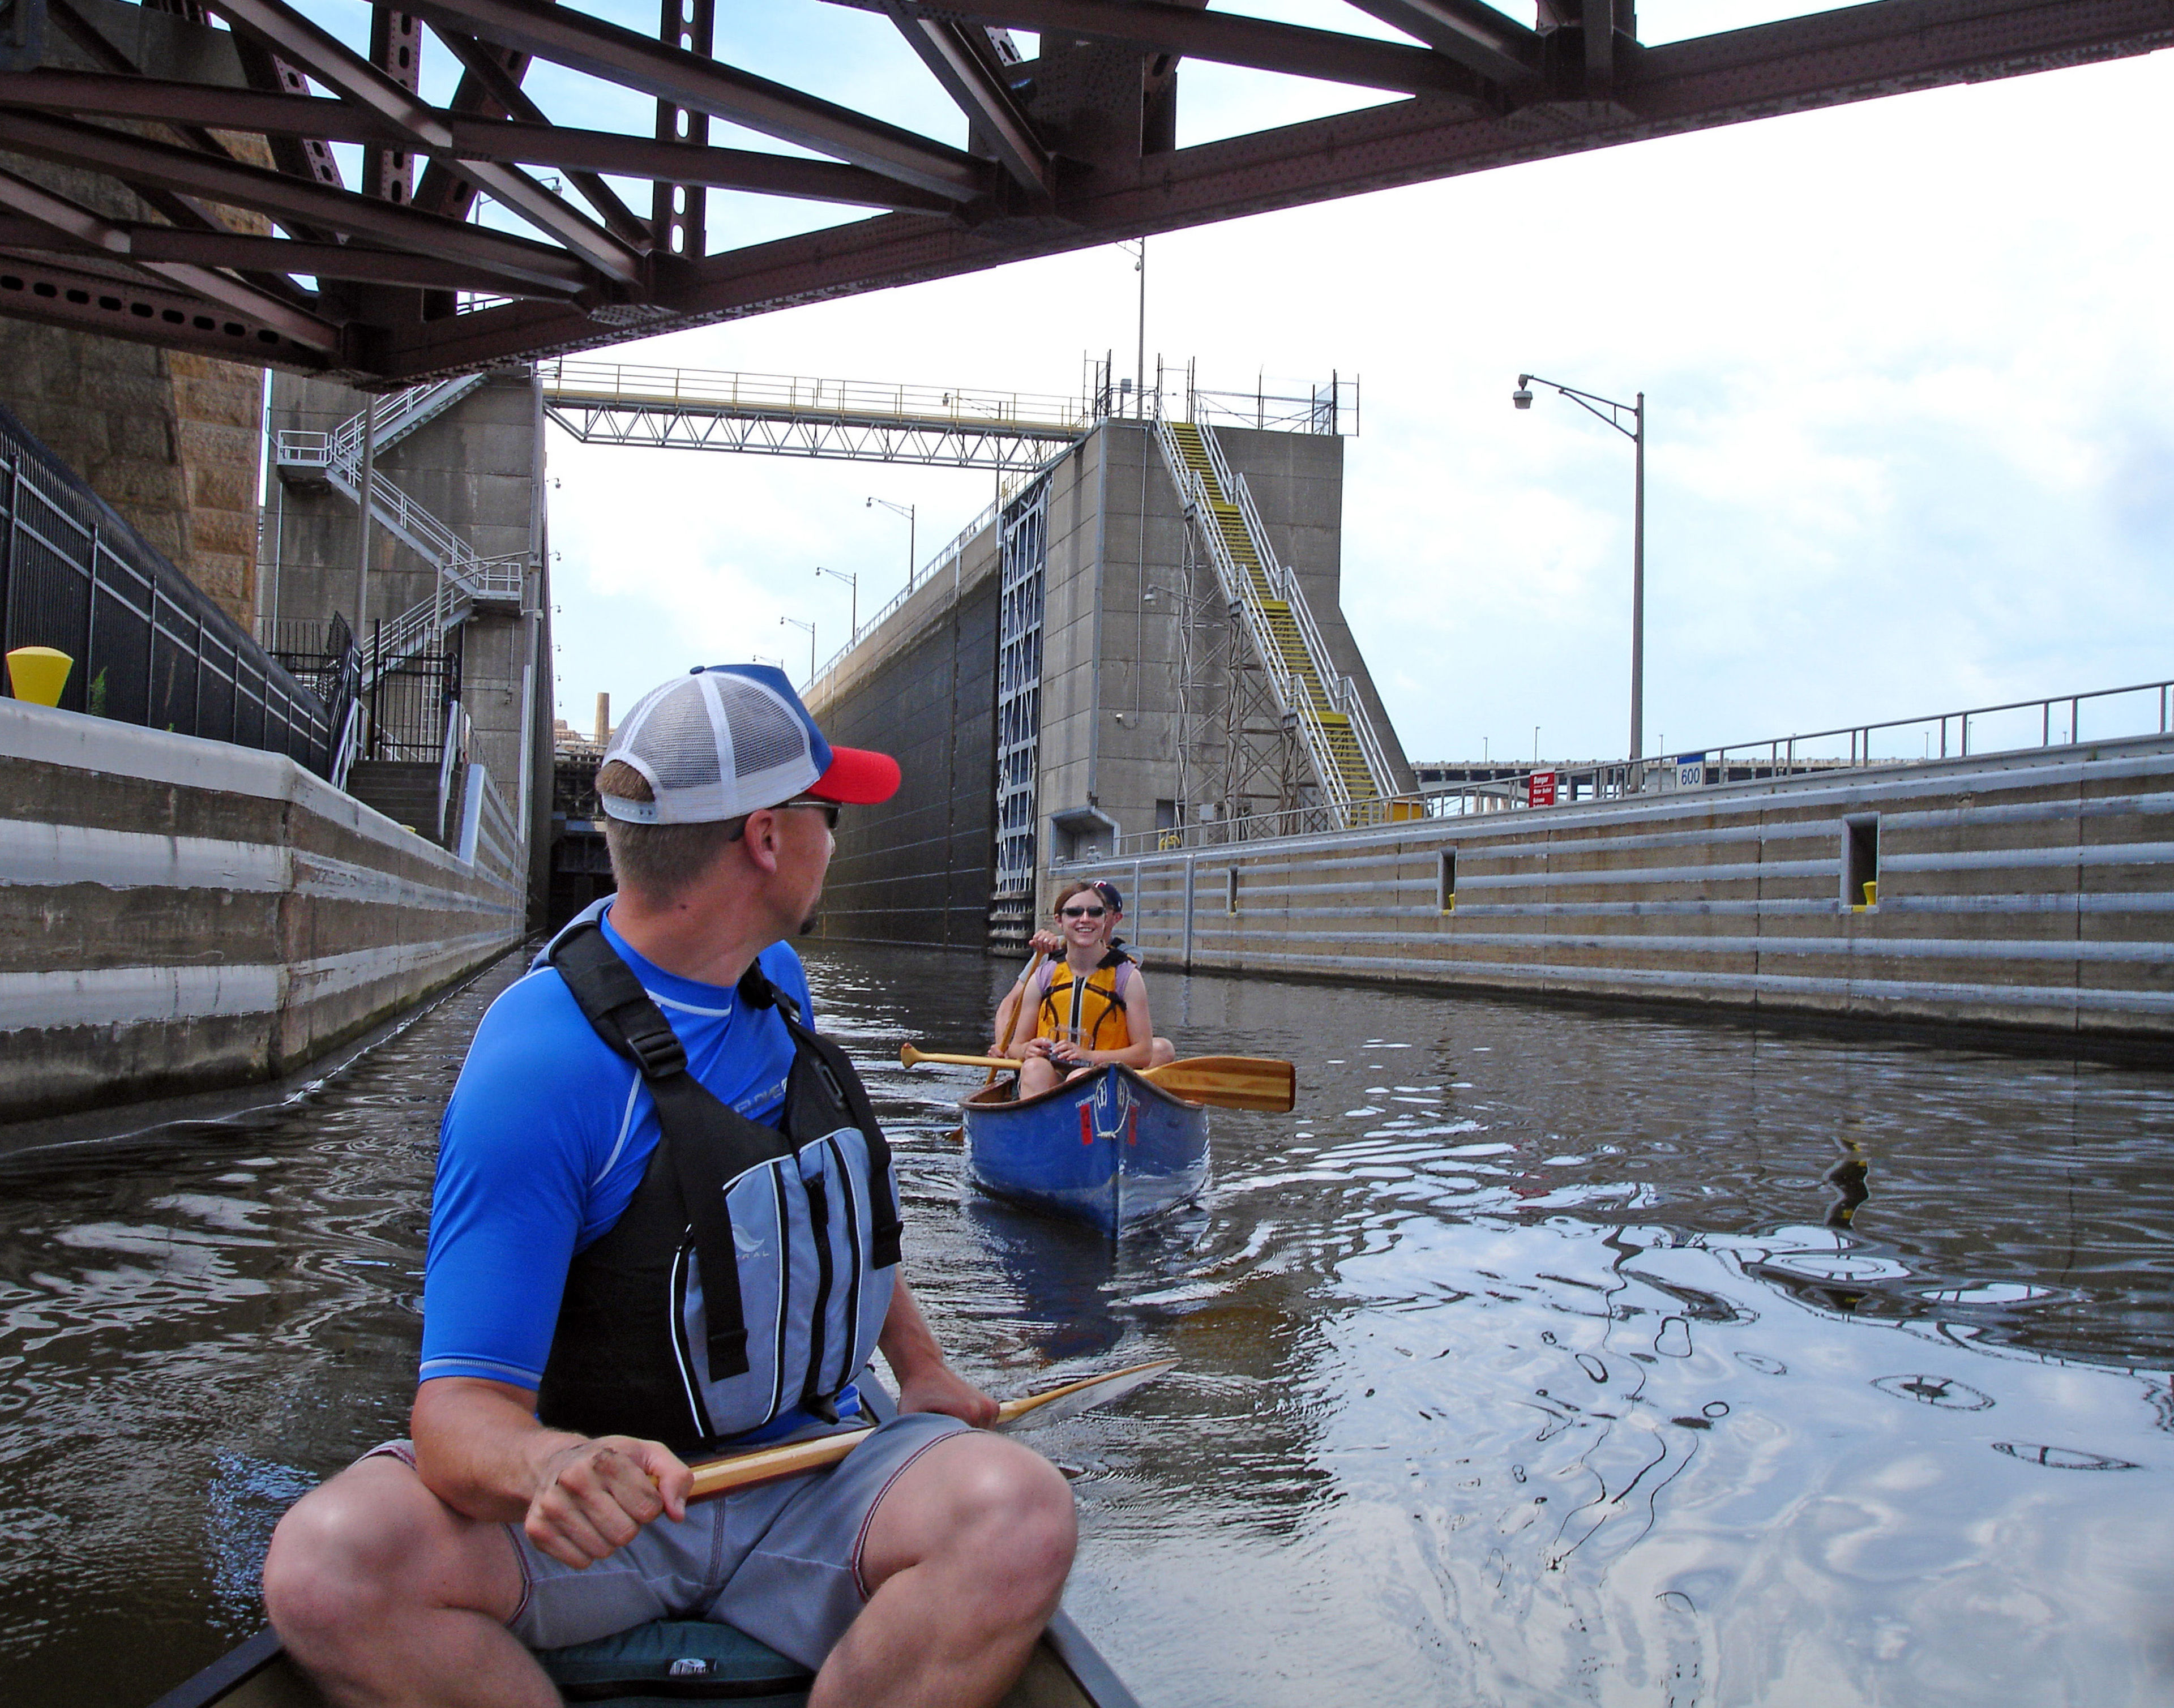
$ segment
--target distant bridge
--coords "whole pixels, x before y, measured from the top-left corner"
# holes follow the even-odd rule
[[[1095,419],[1083,399],[979,388],[877,384],[865,381],[554,360],[538,366],[547,417],[582,442],[1032,472],[1090,431]]]

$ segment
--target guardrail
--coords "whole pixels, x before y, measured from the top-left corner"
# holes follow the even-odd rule
[[[1245,475],[1236,476],[1236,496],[1249,530],[1269,572],[1272,585],[1278,586],[1291,613],[1310,657],[1336,710],[1346,716],[1378,794],[1386,797],[1395,778],[1353,678],[1337,673],[1294,570],[1279,564],[1257,510]],[[1312,709],[1309,703],[1302,715],[1312,718]],[[1328,752],[1324,735],[1322,750]]]
[[[59,702],[61,709],[284,754],[321,775],[332,766],[335,712],[140,535],[13,416],[0,409],[0,651],[32,644],[56,647],[74,659]]]
[[[1765,749],[1770,763],[1794,763],[1800,758],[1836,757],[1818,753],[1819,744],[1847,742],[1846,764],[1899,763],[2070,743],[2086,739],[2168,732],[2174,716],[2174,683],[2160,681],[2112,689],[2016,701],[1918,717],[1863,724],[1710,749],[1715,765],[1744,762],[1729,755],[1753,755]],[[2155,727],[2120,727],[2123,721],[2117,716],[2087,737],[2082,732],[2084,706],[2127,697],[2150,696],[2150,700],[2131,708],[2140,715],[2128,722],[2154,724]],[[1895,732],[1923,733],[1920,754],[1895,753],[1874,759],[1871,754],[1873,735]],[[1987,749],[1983,725],[1989,720],[2006,719],[2001,727],[2012,733],[2019,727],[2027,732],[2034,717],[2038,725],[2036,742],[2012,740]],[[2066,716],[2057,723],[2056,711],[2065,711]],[[1974,722],[1978,725],[1977,744],[1972,740]]]
[[[2174,732],[2174,679],[2005,703],[1917,718],[1890,720],[1650,759],[1551,766],[1512,776],[1356,804],[1351,812],[1354,827],[1508,811],[1528,811],[1774,778],[2018,753],[2092,740],[2112,740]],[[1325,833],[1345,828],[1323,807],[1187,823],[1184,826],[1114,836],[1111,857]],[[1874,734],[1903,731],[1925,733],[1920,754],[1871,754]],[[1986,746],[1984,724],[1999,716],[2010,718],[2009,729],[2036,723],[2036,738]],[[2089,732],[2081,733],[2086,706],[2096,706],[2101,716]],[[1812,750],[1831,742],[1842,750],[1827,754]]]
[[[537,370],[546,397],[576,403],[600,402],[693,412],[814,414],[877,419],[955,422],[961,425],[1024,428],[1078,437],[1093,425],[1079,400],[1043,394],[973,387],[888,384],[825,378],[631,365],[557,359],[539,363]]]

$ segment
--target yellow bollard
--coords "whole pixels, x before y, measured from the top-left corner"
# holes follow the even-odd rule
[[[72,657],[56,649],[41,646],[29,646],[11,650],[6,656],[11,694],[17,699],[56,708],[73,663]]]
[[[1878,900],[1876,880],[1864,882],[1863,890],[1867,908],[1876,907]]]

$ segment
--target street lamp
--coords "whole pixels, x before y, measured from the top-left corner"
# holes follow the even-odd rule
[[[1642,758],[1643,632],[1644,574],[1643,548],[1645,437],[1643,392],[1637,393],[1635,404],[1626,405],[1530,374],[1520,374],[1512,401],[1517,410],[1529,409],[1533,400],[1530,386],[1536,381],[1563,395],[1632,441],[1635,447],[1634,543],[1630,745],[1629,757],[1634,760]],[[1625,415],[1633,424],[1625,426]]]
[[[851,620],[849,646],[857,640],[857,573],[841,572],[819,565],[814,572],[819,579],[825,576],[846,582],[851,591]]]
[[[864,507],[881,506],[906,518],[909,524],[909,556],[907,587],[911,589],[917,564],[917,554],[916,547],[916,506],[910,504],[903,505],[890,500],[871,496],[867,499]]]
[[[808,682],[811,687],[815,676],[816,657],[815,624],[812,622],[781,616],[781,626],[787,624],[804,630],[809,636],[810,651],[809,655],[810,663]]]

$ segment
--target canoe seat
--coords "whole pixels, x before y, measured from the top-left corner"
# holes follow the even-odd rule
[[[814,1676],[808,1669],[729,1625],[693,1620],[658,1620],[595,1641],[538,1653],[537,1657],[568,1702],[619,1704],[626,1708],[697,1700],[733,1700],[746,1708],[801,1708]]]

